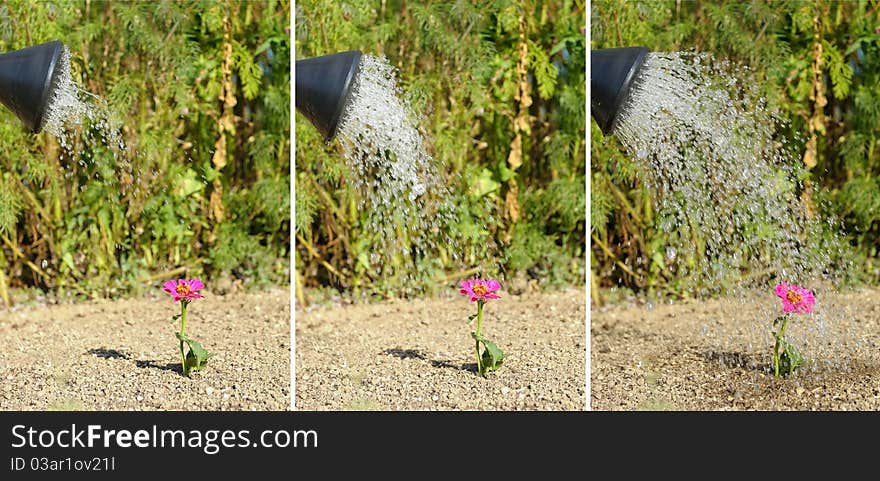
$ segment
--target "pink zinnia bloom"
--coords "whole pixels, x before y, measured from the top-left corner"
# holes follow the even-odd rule
[[[460,295],[461,294],[471,297],[471,302],[475,302],[478,300],[486,301],[490,299],[499,299],[498,295],[494,294],[494,292],[502,288],[500,284],[497,280],[491,279],[487,280],[475,279],[470,279],[462,282],[461,283]]]
[[[191,300],[202,298],[203,296],[197,292],[205,287],[200,279],[180,279],[178,280],[171,280],[167,281],[163,284],[165,292],[169,293],[173,298],[174,303],[182,300],[193,301]]]
[[[801,314],[812,313],[813,307],[816,303],[814,295],[810,290],[796,285],[790,285],[786,283],[779,283],[775,289],[775,295],[782,300],[784,313],[788,313],[795,312]]]

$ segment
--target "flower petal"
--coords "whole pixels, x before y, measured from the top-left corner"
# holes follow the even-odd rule
[[[776,296],[783,298],[784,298],[787,293],[789,289],[789,285],[786,283],[779,283],[776,287],[774,292]]]

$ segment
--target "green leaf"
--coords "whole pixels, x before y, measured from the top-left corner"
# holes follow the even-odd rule
[[[494,179],[492,172],[484,168],[477,177],[472,180],[472,192],[475,197],[482,197],[499,189],[501,184]]]
[[[559,42],[550,50],[549,55],[552,56],[560,52],[565,47],[568,42],[574,42],[578,41],[581,37],[575,36],[566,36]]]
[[[72,271],[76,271],[76,266],[71,252],[65,252],[62,256],[62,264]]]
[[[186,169],[182,174],[178,175],[176,179],[174,180],[173,195],[178,200],[186,198],[203,190],[205,186],[199,177],[199,175],[194,169]]]
[[[195,370],[201,370],[207,363],[208,359],[214,356],[214,353],[211,353],[205,349],[203,347],[199,342],[191,339],[186,341],[190,348],[190,351],[188,355],[193,355],[195,359]]]
[[[254,61],[253,57],[246,47],[236,42],[235,45],[234,56],[237,69],[245,98],[251,100],[255,98],[259,92],[262,79],[262,71],[258,64]]]
[[[826,64],[831,81],[833,89],[834,96],[839,99],[846,98],[849,94],[853,73],[845,58],[834,45],[826,41],[822,41],[823,51],[823,60]]]
[[[468,321],[471,322],[477,317],[477,314],[473,314],[468,316]],[[472,332],[472,336],[474,335]]]
[[[183,368],[184,375],[188,376],[192,372],[202,370],[206,365],[208,360],[216,354],[207,351],[199,342],[180,334],[180,332],[176,332],[176,337],[180,340],[186,343],[189,347],[189,351],[186,355],[185,360],[185,364]]]
[[[790,375],[799,367],[803,364],[804,360],[803,358],[796,348],[791,344],[783,340],[782,342],[783,352],[780,357],[780,374],[785,377]]]
[[[483,353],[482,358],[482,362],[484,371],[495,371],[500,368],[506,355],[505,353],[492,342],[485,338],[481,341],[486,349]]]
[[[263,53],[263,52],[267,51],[273,42],[281,42],[285,40],[284,37],[278,36],[272,36],[265,41],[255,50],[254,55],[258,55]]]
[[[500,182],[507,182],[516,175],[516,172],[508,167],[506,160],[499,161],[497,166],[499,175]]]
[[[479,373],[483,376],[487,372],[497,371],[502,365],[503,361],[507,356],[496,344],[481,335],[477,335],[475,332],[471,332],[471,337],[483,345],[485,349],[481,356],[482,371]]]
[[[844,55],[844,56],[848,56],[857,51],[861,46],[862,41],[867,37],[860,37],[849,47],[845,50]]]
[[[369,256],[368,252],[362,252],[357,255],[357,260],[359,265],[365,270],[369,271],[371,268]]]
[[[658,267],[662,270],[667,269],[664,260],[664,254],[661,252],[654,252],[652,256],[652,261],[653,265]]]
[[[189,376],[190,373],[199,369],[198,364],[198,358],[194,355],[192,351],[189,351],[186,356],[185,360],[185,364],[183,370],[185,376]]]
[[[546,100],[552,97],[555,91],[558,73],[556,66],[551,61],[546,52],[538,45],[529,41],[529,63],[532,69],[538,85],[538,91],[541,98]]]

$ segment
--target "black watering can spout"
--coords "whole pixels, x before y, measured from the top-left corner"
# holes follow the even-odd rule
[[[0,101],[17,115],[29,130],[35,133],[41,130],[45,121],[45,115],[57,85],[64,46],[61,41],[53,41],[0,55]]]
[[[649,50],[643,47],[603,49],[591,51],[591,114],[596,120],[603,133],[608,134],[613,130],[616,117],[628,98],[633,81],[637,73],[643,65]]]
[[[362,54],[358,51],[345,52],[299,60],[295,64],[295,84],[296,108],[307,117],[329,142],[334,136],[351,93],[358,70]]]

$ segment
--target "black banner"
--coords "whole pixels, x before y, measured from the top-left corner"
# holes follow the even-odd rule
[[[571,472],[588,472],[604,467],[623,473],[646,467],[657,470],[677,469],[682,458],[691,465],[738,456],[731,469],[744,468],[742,456],[804,459],[806,446],[812,450],[821,446],[825,455],[841,449],[852,458],[875,444],[858,442],[855,433],[880,424],[880,413],[666,413],[530,412],[526,413],[468,412],[283,412],[261,413],[231,412],[0,412],[3,470],[3,479],[93,479],[112,476],[186,474],[190,476],[252,476],[278,472],[295,474],[336,475],[353,472],[388,476],[392,479],[422,476],[408,471],[413,465],[432,474],[474,477],[465,469],[476,464],[483,475]]]

